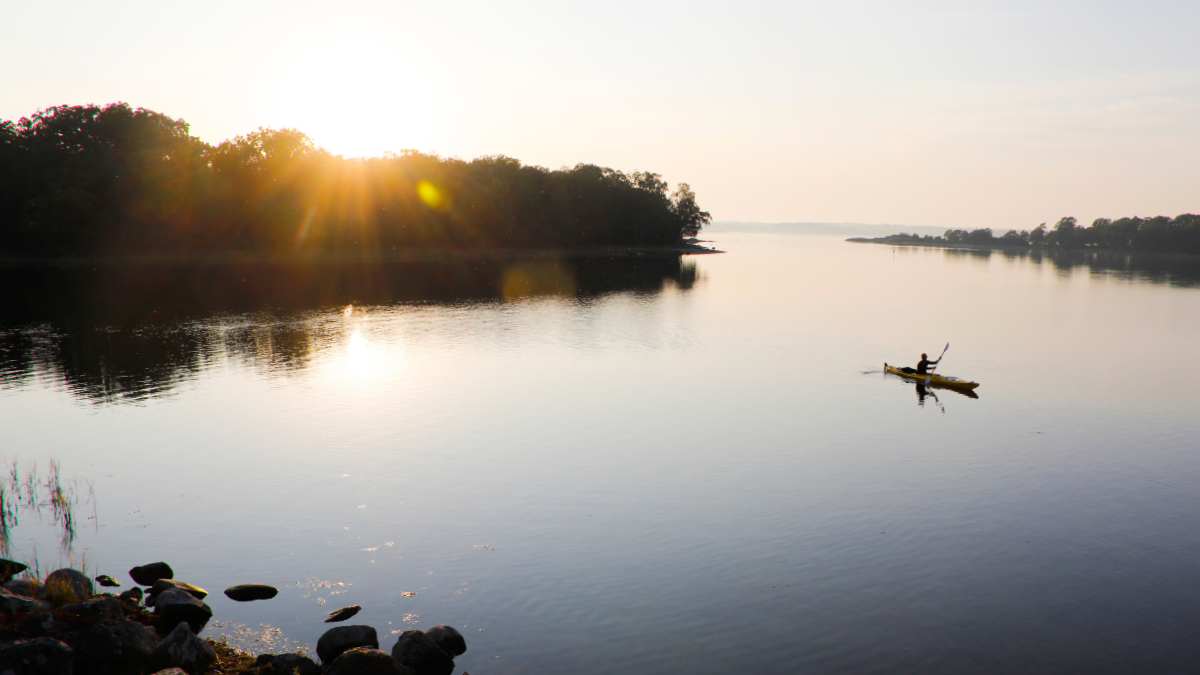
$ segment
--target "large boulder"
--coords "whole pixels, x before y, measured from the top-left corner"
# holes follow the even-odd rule
[[[155,599],[155,614],[158,618],[156,626],[161,634],[165,635],[169,633],[181,622],[186,622],[194,634],[199,634],[212,616],[212,611],[209,606],[188,592],[177,588],[170,588],[157,595]]]
[[[383,651],[366,647],[358,647],[344,652],[333,661],[326,671],[326,675],[411,675],[412,671],[399,665],[389,654]]]
[[[181,622],[157,645],[152,655],[152,668],[178,667],[193,675],[201,675],[217,660],[215,650],[208,642],[197,637],[191,630],[186,622]]]
[[[75,649],[75,675],[120,675],[150,672],[151,658],[159,640],[153,629],[141,623],[128,620],[116,622],[101,622],[71,634],[65,638]]]
[[[278,589],[268,585],[262,584],[240,584],[225,589],[224,594],[231,599],[236,601],[243,602],[259,600],[264,600],[274,598],[278,593]]]
[[[68,568],[63,568],[50,573],[44,580],[45,593],[47,600],[56,605],[81,602],[91,597],[94,592],[92,580],[81,572]]]
[[[341,654],[346,651],[358,647],[368,647],[374,649],[379,648],[377,633],[373,627],[364,625],[350,625],[337,627],[328,630],[319,638],[316,649],[322,664],[328,665]]]
[[[426,634],[445,652],[453,658],[464,654],[467,649],[464,637],[455,628],[445,625],[437,625],[426,630]]]
[[[174,578],[174,573],[171,567],[165,562],[155,562],[148,564],[137,566],[129,570],[130,577],[137,583],[143,586],[152,586],[157,580],[167,578]]]
[[[0,644],[0,673],[18,675],[73,675],[74,650],[62,641],[46,637],[41,637]]]
[[[0,558],[0,584],[6,583],[11,580],[14,576],[24,571],[29,567],[26,564],[6,559]]]
[[[450,675],[454,669],[454,664],[451,656],[440,648],[436,642],[424,631],[416,630],[402,632],[391,652],[392,656],[398,663],[411,669],[418,675]]]
[[[117,597],[110,595],[100,595],[88,599],[82,602],[65,605],[61,608],[59,613],[63,616],[72,621],[87,623],[96,623],[100,621],[120,621],[124,619],[124,611],[120,601]]]
[[[298,654],[289,653],[277,655],[265,654],[259,656],[255,662],[261,675],[321,675],[321,668],[308,657]]]

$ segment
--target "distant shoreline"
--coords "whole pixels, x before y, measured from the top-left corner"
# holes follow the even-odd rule
[[[1048,247],[1036,247],[1025,245],[1006,245],[1002,244],[986,245],[955,243],[940,241],[916,241],[909,239],[900,239],[894,238],[901,235],[889,235],[881,237],[853,237],[845,239],[846,242],[880,244],[899,246],[971,250],[999,250],[1032,251],[1056,250]],[[1061,250],[1102,250],[1078,248]]]
[[[985,252],[997,251],[1033,254],[1073,253],[1107,255],[1122,255],[1144,257],[1148,256],[1182,258],[1200,261],[1200,254],[1183,251],[1171,251],[1143,250],[1090,246],[1082,247],[1036,246],[1024,244],[1006,244],[998,242],[989,245],[949,242],[943,240],[917,241],[909,238],[905,235],[890,235],[883,237],[853,237],[845,239],[846,242],[876,244],[920,248],[929,248]]]
[[[725,252],[705,245],[707,241],[695,240],[672,246],[611,246],[568,248],[424,248],[387,252],[327,252],[267,255],[242,251],[208,252],[186,255],[176,253],[91,256],[23,256],[0,254],[0,267],[14,268],[31,267],[50,268],[172,266],[198,267],[255,265],[276,266],[307,265],[328,266],[450,262],[455,263],[483,261],[616,258],[666,258],[683,255],[704,255]]]

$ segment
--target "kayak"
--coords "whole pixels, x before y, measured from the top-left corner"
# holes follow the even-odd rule
[[[974,382],[951,376],[945,376],[934,373],[920,374],[913,372],[906,372],[902,368],[884,363],[884,369],[885,373],[896,375],[902,378],[927,385],[955,389],[972,390],[978,387],[979,383]]]

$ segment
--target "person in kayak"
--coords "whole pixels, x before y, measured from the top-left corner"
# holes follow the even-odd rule
[[[931,366],[936,366],[940,361],[940,357],[936,360],[929,360],[926,353],[922,353],[916,368],[916,373],[923,375],[928,374],[931,369]]]

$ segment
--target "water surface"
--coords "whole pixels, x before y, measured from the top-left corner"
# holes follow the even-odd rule
[[[345,603],[365,606],[358,619],[385,632],[446,622],[462,629],[470,645],[458,671],[498,673],[961,672],[1182,671],[1200,661],[1200,515],[1193,496],[1200,472],[1196,347],[1200,342],[1200,277],[1178,261],[1056,259],[849,244],[836,237],[714,230],[710,235],[728,254],[679,260],[551,261],[386,275],[276,273],[235,283],[175,274],[105,283],[85,274],[17,274],[0,326],[0,415],[5,461],[45,479],[52,459],[77,506],[70,538],[53,515],[26,512],[5,540],[10,556],[122,575],[132,564],[166,558],[181,577],[218,592],[211,602],[224,630],[247,643],[314,644],[326,612]],[[942,390],[921,399],[913,385],[880,373],[883,361],[908,363],[950,340],[943,371],[981,381],[978,400]],[[218,594],[225,585],[255,580],[283,590],[270,602],[235,604]]]

